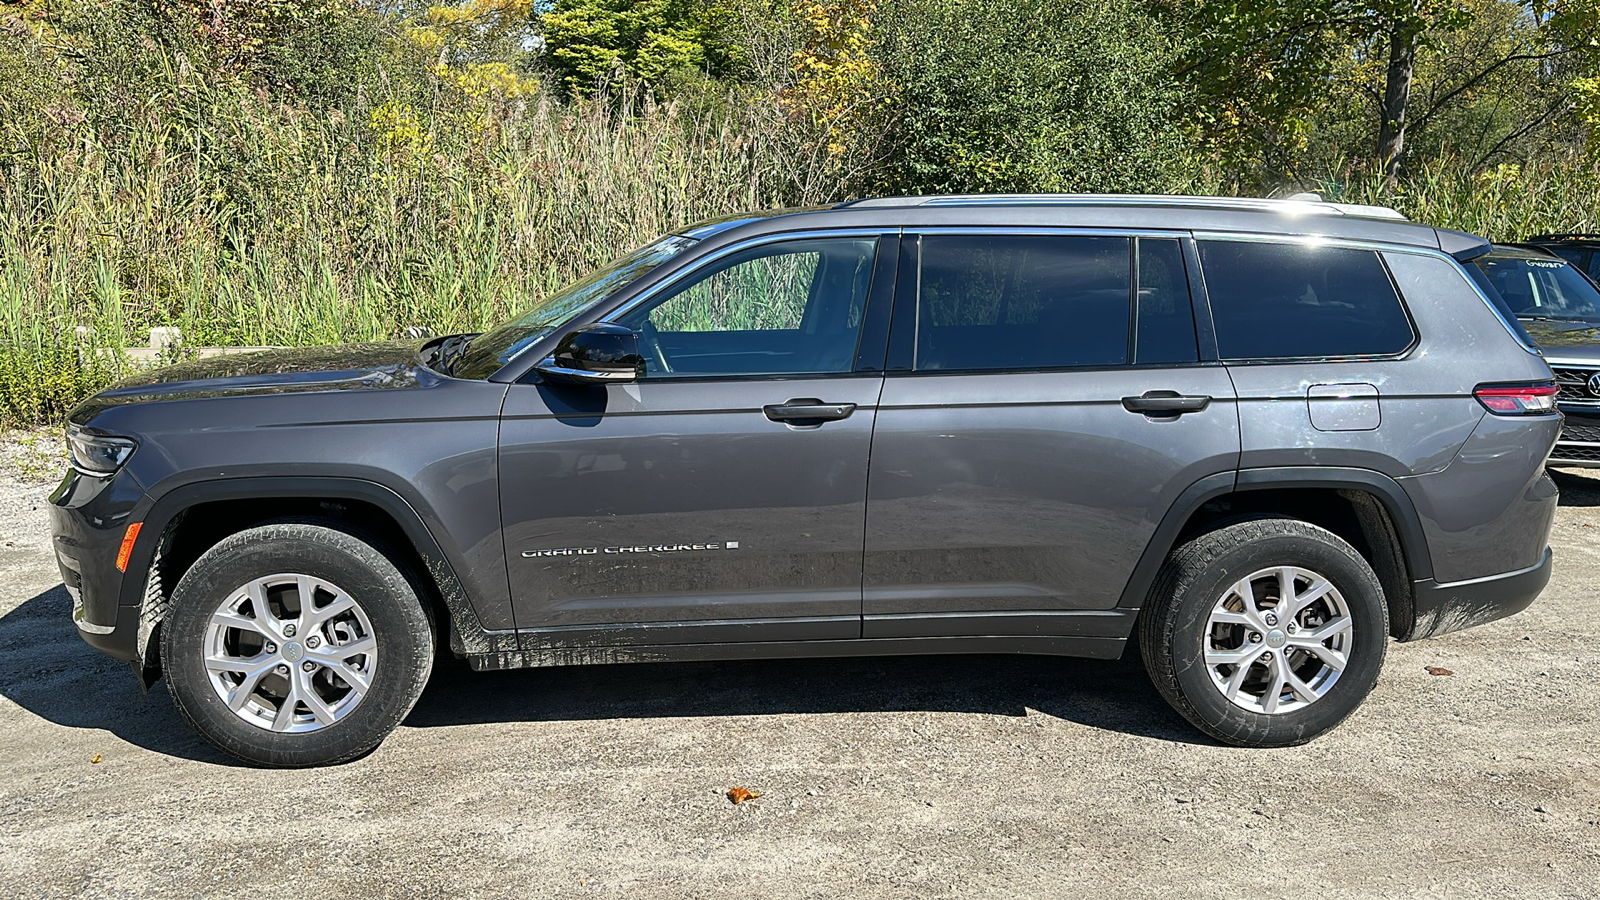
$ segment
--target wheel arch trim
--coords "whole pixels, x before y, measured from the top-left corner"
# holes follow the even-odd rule
[[[185,512],[201,504],[224,501],[282,498],[305,498],[358,501],[372,505],[392,517],[428,571],[417,574],[432,580],[450,615],[450,635],[453,646],[476,637],[500,634],[485,631],[451,560],[416,508],[402,495],[381,483],[359,478],[332,476],[256,476],[207,480],[179,486],[159,496],[141,518],[144,526],[130,556],[128,571],[145,576],[124,578],[118,605],[142,607],[146,602],[155,554],[167,531]],[[510,645],[515,643],[514,633],[508,633]]]
[[[1394,525],[1408,574],[1413,582],[1433,577],[1431,558],[1419,514],[1403,487],[1391,477],[1375,470],[1342,467],[1292,466],[1228,471],[1204,477],[1183,491],[1165,514],[1138,561],[1118,603],[1118,608],[1142,608],[1163,561],[1172,552],[1185,525],[1206,502],[1227,494],[1257,490],[1286,489],[1358,490],[1376,497]]]

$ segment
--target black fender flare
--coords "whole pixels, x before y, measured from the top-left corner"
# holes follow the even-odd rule
[[[1118,603],[1119,608],[1142,609],[1161,565],[1174,548],[1185,524],[1203,504],[1225,494],[1259,490],[1290,488],[1317,488],[1360,491],[1376,497],[1388,514],[1396,531],[1411,582],[1433,578],[1431,556],[1420,518],[1409,496],[1395,479],[1379,471],[1357,468],[1310,466],[1289,466],[1220,472],[1201,479],[1183,491],[1167,511],[1139,559]]]
[[[160,495],[143,515],[141,530],[130,555],[128,571],[145,573],[145,577],[124,579],[118,601],[121,606],[142,607],[146,601],[152,562],[167,531],[183,512],[200,504],[221,501],[296,497],[364,502],[383,510],[396,522],[428,570],[418,574],[432,579],[451,617],[447,627],[452,648],[460,652],[489,652],[494,649],[515,649],[515,632],[486,632],[449,558],[417,509],[398,492],[380,483],[360,478],[336,476],[254,476],[205,480],[182,485]]]

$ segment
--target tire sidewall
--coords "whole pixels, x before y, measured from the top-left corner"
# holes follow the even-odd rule
[[[1306,741],[1336,726],[1360,705],[1378,679],[1388,642],[1387,610],[1381,586],[1367,564],[1341,541],[1337,543],[1296,534],[1280,534],[1243,544],[1222,554],[1191,580],[1177,599],[1170,651],[1178,687],[1199,718],[1226,739],[1244,739],[1254,744],[1291,744]],[[1285,713],[1263,714],[1234,705],[1216,688],[1204,659],[1209,617],[1230,586],[1251,573],[1277,566],[1296,566],[1310,570],[1329,580],[1344,598],[1352,620],[1351,647],[1346,668],[1326,695],[1302,708]]]
[[[409,582],[381,553],[350,535],[327,528],[288,525],[257,528],[230,537],[203,555],[183,576],[173,594],[172,607],[162,626],[163,667],[176,703],[193,726],[222,749],[247,761],[273,766],[315,765],[348,760],[371,750],[403,719],[415,702],[431,668],[432,642],[427,619]],[[356,707],[334,724],[303,733],[276,733],[241,719],[217,694],[204,667],[205,639],[211,616],[231,594],[254,579],[281,573],[303,574],[326,580],[354,598],[371,622],[378,650],[371,686]]]

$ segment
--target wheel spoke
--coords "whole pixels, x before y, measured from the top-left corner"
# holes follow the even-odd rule
[[[254,670],[256,666],[266,663],[268,669],[275,656],[264,653],[259,653],[253,656],[243,657],[224,655],[209,655],[205,657],[204,663],[206,670],[214,672],[225,672],[246,673]]]
[[[267,662],[258,668],[245,672],[243,679],[223,698],[231,711],[239,712],[253,694],[261,679],[273,670],[274,666],[271,662]]]
[[[1218,609],[1211,614],[1210,621],[1213,625],[1219,624],[1242,625],[1254,628],[1259,628],[1259,624],[1250,614],[1224,609]]]
[[[327,668],[343,681],[358,695],[364,695],[370,686],[370,679],[367,674],[346,663],[340,662],[333,662],[325,664]]]
[[[267,637],[275,637],[274,633],[266,627],[260,620],[243,616],[227,610],[220,610],[211,616],[211,624],[224,629],[233,629],[255,633]]]
[[[1277,712],[1283,690],[1286,684],[1285,666],[1281,656],[1276,656],[1267,664],[1269,675],[1267,688],[1263,696],[1262,710],[1269,714]]]
[[[1244,665],[1247,660],[1251,660],[1261,652],[1260,645],[1249,644],[1236,649],[1208,649],[1205,653],[1205,661],[1208,666],[1229,665]]]
[[[316,691],[312,683],[310,674],[302,674],[297,680],[302,681],[300,688],[300,696],[316,720],[323,725],[331,725],[337,720],[337,716]]]
[[[1349,631],[1352,626],[1349,616],[1341,616],[1331,620],[1315,629],[1300,636],[1301,640],[1320,644]]]
[[[326,644],[316,653],[307,655],[327,658],[331,660],[343,661],[355,656],[374,652],[376,648],[376,640],[370,636],[366,636],[342,645]]]
[[[1303,592],[1293,596],[1293,601],[1287,610],[1286,617],[1292,619],[1305,609],[1320,600],[1333,590],[1332,583],[1325,579],[1319,578]]]
[[[1291,645],[1315,655],[1329,667],[1342,672],[1347,664],[1347,658],[1344,654],[1327,647],[1323,644],[1307,642],[1303,643],[1298,642]]]
[[[314,609],[303,607],[301,613],[302,628],[307,633],[318,628],[330,619],[355,607],[355,602],[349,595],[341,593],[326,605],[320,608]]]
[[[1228,680],[1224,688],[1224,694],[1230,700],[1236,699],[1243,684],[1247,677],[1251,667],[1255,661],[1255,656],[1240,664]]]
[[[1259,622],[1260,614],[1254,591],[1252,577],[1246,577],[1235,584],[1232,589],[1232,593],[1237,594],[1243,602],[1245,614],[1251,617],[1252,621]]]
[[[1278,602],[1276,611],[1278,615],[1287,618],[1293,614],[1291,608],[1295,598],[1295,570],[1290,567],[1279,567],[1275,573],[1278,584]]]
[[[1292,694],[1302,702],[1309,703],[1319,699],[1319,695],[1305,682],[1296,675],[1288,666],[1284,664],[1283,669],[1287,685]]]
[[[272,730],[276,732],[286,731],[293,723],[295,711],[302,697],[299,679],[294,677],[289,678],[290,689],[287,695],[281,702],[272,723]]]

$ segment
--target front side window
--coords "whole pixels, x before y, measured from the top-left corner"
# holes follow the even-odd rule
[[[843,374],[852,370],[878,242],[873,238],[825,238],[772,243],[738,253],[695,273],[617,319],[618,323],[638,332],[646,363],[646,379],[749,375]]]
[[[1301,243],[1209,240],[1199,242],[1200,259],[1221,357],[1227,360],[1257,360],[1379,356],[1403,352],[1414,340],[1414,332],[1385,266],[1375,251]]]
[[[518,318],[472,339],[450,372],[457,377],[472,379],[487,378],[527,348],[581,312],[611,297],[623,288],[676,256],[695,243],[694,239],[672,234],[635,251],[594,272],[585,278],[543,299]]]

